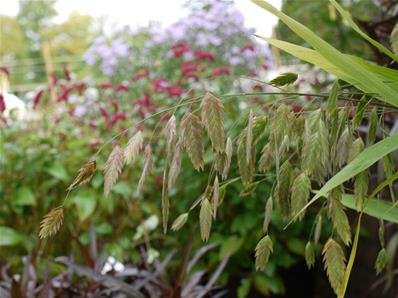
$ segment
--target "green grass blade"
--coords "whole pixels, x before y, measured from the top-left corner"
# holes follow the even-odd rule
[[[360,213],[358,220],[356,231],[349,259],[346,269],[341,287],[338,296],[338,298],[344,298],[350,276],[353,266],[355,259],[358,246],[359,239],[359,235],[361,223],[362,213]]]
[[[388,56],[395,61],[398,62],[398,57],[391,52],[391,51],[375,40],[370,37],[364,32],[360,29],[358,25],[354,22],[349,12],[347,11],[342,7],[334,0],[329,0],[335,8],[336,8],[343,18],[352,28],[355,31],[366,40],[380,51],[387,55]]]
[[[372,93],[372,89],[365,85],[360,84],[357,80],[335,66],[314,50],[279,40],[257,36],[272,45],[306,62],[316,65],[339,78],[352,84],[361,90],[368,93]],[[398,71],[370,63],[358,57],[346,54],[344,55],[354,60],[376,75],[385,83],[391,87],[396,92],[398,92]]]
[[[371,91],[369,92],[377,94],[382,101],[386,101],[398,107],[398,93],[386,84],[377,76],[362,66],[353,59],[351,59],[343,54],[335,48],[312,32],[310,29],[286,15],[268,3],[262,0],[253,0],[251,1],[276,16],[294,32],[302,38],[314,49],[327,60],[331,63],[354,79],[363,86],[367,86]]]
[[[391,208],[392,204],[388,201],[373,199],[369,199],[363,211],[366,214],[372,217],[379,218],[389,222],[398,223],[398,210],[395,208]],[[342,200],[342,204],[346,207],[353,210],[357,210],[356,208],[355,201],[353,196],[348,194],[344,194]]]

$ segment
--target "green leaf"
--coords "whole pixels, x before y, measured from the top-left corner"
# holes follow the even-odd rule
[[[283,73],[281,74],[277,77],[271,80],[269,83],[274,86],[280,87],[294,83],[297,80],[298,76],[296,73],[286,72],[288,73]]]
[[[76,206],[78,215],[80,221],[83,221],[87,219],[94,212],[96,205],[96,198],[94,194],[89,192],[81,192],[83,193],[78,193],[72,200]]]
[[[62,181],[69,181],[70,177],[68,173],[62,164],[59,161],[55,163],[47,170],[49,174],[58,179]]]
[[[300,213],[304,211],[309,206],[320,198],[326,196],[329,191],[345,182],[364,170],[368,168],[380,159],[393,151],[398,149],[398,135],[393,135],[395,136],[390,136],[366,149],[356,156],[356,158],[335,175],[322,187],[305,207],[301,211],[297,213],[289,224],[298,217]]]
[[[336,68],[346,73],[350,77],[373,92],[378,94],[381,100],[391,102],[394,106],[398,106],[398,92],[397,92],[386,84],[376,75],[366,69],[359,63],[349,57],[346,56],[318,36],[308,28],[285,14],[266,2],[261,0],[251,0],[256,4],[266,10],[275,15],[293,31],[302,38],[310,45],[324,58],[330,63],[334,64]]]
[[[8,227],[2,226],[0,226],[0,246],[11,246],[19,244],[22,240],[22,235],[13,229]]]
[[[120,181],[114,185],[112,189],[115,193],[120,195],[126,198],[132,196],[134,192],[132,186],[127,183],[128,182]]]
[[[241,283],[237,291],[238,297],[239,298],[246,298],[248,295],[250,291],[251,285],[252,282],[250,278],[245,278],[241,280]]]
[[[15,206],[35,206],[36,204],[36,200],[34,195],[31,189],[27,187],[23,186],[16,191],[15,199],[12,200],[12,205]]]
[[[314,50],[279,40],[257,36],[270,44],[306,62],[316,65],[339,78],[352,84],[358,88],[368,93],[374,93],[369,85],[364,85],[346,72],[340,69]],[[350,55],[345,55],[346,57],[355,61],[363,67],[377,76],[389,86],[398,92],[398,87],[397,83],[398,77],[398,71],[390,69],[380,66],[368,63],[368,62],[358,57]]]
[[[364,32],[360,29],[358,25],[354,22],[350,14],[345,10],[334,0],[329,0],[332,4],[339,12],[343,18],[351,27],[355,31],[361,36],[378,49],[389,57],[397,62],[398,62],[398,57],[380,43],[370,37]]]
[[[220,259],[222,259],[228,255],[228,254],[232,254],[231,255],[238,251],[242,245],[244,239],[243,238],[239,238],[235,236],[233,236],[223,240],[220,250]]]
[[[377,218],[381,218],[387,221],[391,222],[398,223],[398,208],[390,208],[394,205],[389,202],[382,200],[373,199],[369,199],[365,205],[363,212],[368,215]],[[344,194],[342,200],[344,206],[351,209],[356,210],[356,203],[353,195]]]

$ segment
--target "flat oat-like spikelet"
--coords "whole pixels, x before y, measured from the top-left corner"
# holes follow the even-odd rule
[[[330,209],[331,218],[333,225],[333,226],[337,233],[346,245],[349,245],[351,242],[351,230],[347,215],[346,214],[343,207],[342,203],[338,200],[331,198],[328,199],[333,200],[330,204],[329,203],[331,211]]]
[[[291,163],[287,160],[281,166],[279,172],[279,178],[275,189],[276,197],[276,201],[279,207],[282,217],[286,220],[291,214],[290,193],[291,177],[292,171],[292,167]]]
[[[336,241],[331,238],[329,238],[323,249],[323,259],[325,264],[325,268],[331,285],[335,293],[338,294],[343,281],[344,275],[346,269],[344,252],[341,247]]]
[[[166,130],[167,138],[166,136],[167,142],[167,153],[168,157],[171,153],[172,155],[173,148],[174,138],[176,134],[176,118],[173,114],[168,121],[166,125]]]
[[[238,139],[237,144],[237,157],[239,169],[239,172],[243,183],[245,187],[247,187],[251,184],[253,180],[254,170],[254,158],[251,158],[251,159],[250,163],[247,163],[247,156],[246,152],[247,148],[246,143],[246,139],[247,129],[246,129],[241,132],[241,133]],[[251,146],[251,156],[255,156],[255,146]]]
[[[167,184],[169,192],[174,185],[176,181],[181,169],[182,149],[183,144],[181,139],[179,139],[176,145],[170,167],[168,177],[168,182]]]
[[[258,165],[259,171],[264,173],[268,170],[274,166],[276,157],[275,159],[274,151],[272,150],[271,143],[267,143],[263,148],[261,154],[260,161],[259,159]]]
[[[294,216],[304,208],[304,207],[307,203],[310,196],[311,184],[310,180],[307,176],[305,172],[299,174],[294,180],[292,184],[291,191],[291,210],[292,216]],[[300,213],[299,217],[300,221],[304,216],[305,215],[305,211],[304,211]]]
[[[219,203],[219,185],[218,176],[216,176],[214,181],[213,188],[213,218],[216,219],[217,210]]]
[[[201,123],[199,118],[194,114],[188,111],[184,116],[181,122],[181,127],[184,143],[184,145],[187,150],[189,156],[195,169],[199,171],[204,168],[204,152],[203,133]]]
[[[216,152],[220,153],[224,151],[224,110],[222,102],[220,99],[210,92],[207,92],[203,98],[201,104],[201,114],[202,122],[208,132],[211,142],[213,147]]]
[[[40,227],[39,238],[42,239],[47,237],[53,235],[59,230],[63,223],[64,215],[63,206],[61,206],[51,210],[48,214],[46,214],[40,224]]]
[[[269,259],[270,254],[273,252],[273,244],[271,238],[267,235],[261,239],[258,243],[255,249],[255,256],[256,260],[255,262],[256,270],[263,270],[267,264]]]
[[[119,146],[118,145],[113,148],[113,149],[108,158],[105,164],[104,171],[104,193],[106,197],[109,193],[113,185],[116,181],[121,173],[124,161],[124,156],[123,152]]]
[[[208,199],[206,198],[202,201],[201,205],[200,214],[199,216],[200,220],[200,225],[201,237],[203,241],[207,242],[209,238],[211,229],[212,221],[212,208],[210,203]]]
[[[315,264],[315,253],[314,248],[311,242],[309,241],[308,241],[305,248],[305,258],[307,265],[308,269],[311,269]]]
[[[153,168],[153,164],[152,153],[150,145],[146,145],[145,150],[145,157],[143,170],[136,190],[136,195],[138,195],[140,193],[145,181],[145,179]]]
[[[124,150],[124,155],[125,163],[128,164],[134,161],[137,156],[142,149],[143,143],[143,138],[142,133],[143,132],[139,131],[131,137],[126,146]]]
[[[71,185],[67,188],[67,191],[69,191],[80,185],[82,185],[88,183],[91,179],[95,172],[96,168],[96,162],[95,160],[85,163],[78,171],[78,173],[75,179]]]
[[[249,114],[247,130],[246,137],[246,160],[247,164],[250,164],[253,157],[252,156],[252,152],[253,134],[253,123],[254,115],[252,110],[250,110]]]
[[[173,223],[171,228],[173,231],[177,231],[180,230],[187,221],[189,214],[190,213],[184,213],[177,217],[177,218]]]
[[[268,229],[271,218],[272,213],[273,209],[273,200],[272,196],[270,196],[267,201],[264,214],[263,228],[263,232],[266,233],[268,232]]]
[[[224,167],[222,174],[222,180],[223,180],[227,179],[229,170],[231,163],[233,152],[233,146],[231,138],[228,137],[227,140],[225,152],[226,154],[226,159]]]

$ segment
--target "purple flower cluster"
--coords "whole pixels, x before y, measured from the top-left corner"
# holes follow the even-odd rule
[[[173,43],[182,41],[202,49],[207,50],[210,48],[218,49],[222,55],[222,59],[231,65],[244,65],[253,71],[256,68],[257,60],[261,58],[271,57],[269,48],[265,46],[257,46],[252,50],[241,51],[239,46],[243,46],[242,40],[247,42],[256,43],[250,38],[255,30],[246,27],[244,17],[240,11],[231,3],[219,0],[205,0],[199,5],[192,7],[189,15],[181,19],[164,30],[159,30],[159,28],[153,28],[152,33],[152,39],[148,42],[147,47],[162,43]],[[236,45],[231,51],[231,43]],[[188,61],[190,57],[186,57]]]
[[[171,49],[174,45],[181,43],[186,44],[193,50],[210,52],[215,55],[220,64],[239,67],[242,71],[256,72],[260,65],[270,67],[269,63],[271,54],[267,46],[256,43],[251,36],[255,30],[245,27],[245,21],[242,14],[233,3],[220,0],[205,0],[197,2],[188,2],[189,14],[166,28],[154,25],[136,30],[125,28],[121,31],[114,31],[112,40],[108,40],[103,37],[98,37],[84,55],[84,59],[88,65],[98,65],[105,76],[115,76],[115,71],[125,62],[127,57],[140,55],[141,64],[145,56],[148,60],[162,49],[162,58],[170,58],[174,55]],[[150,36],[143,47],[136,48],[129,44],[130,37],[140,34]],[[196,58],[191,51],[184,51],[181,56],[185,62],[193,62]],[[169,51],[164,53],[165,47]]]
[[[108,42],[104,37],[100,36],[94,42],[90,48],[88,49],[83,58],[88,65],[100,64],[100,69],[105,75],[110,76],[114,74],[115,70],[120,58],[125,58],[129,56],[129,45],[120,37]]]

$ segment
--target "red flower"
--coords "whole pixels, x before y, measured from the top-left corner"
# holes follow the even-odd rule
[[[161,79],[156,79],[152,81],[153,89],[154,87],[155,92],[159,92],[158,93],[166,91],[169,86],[169,84],[167,80],[163,78],[159,78]]]
[[[6,106],[3,94],[0,94],[0,112],[3,113],[5,111],[6,107]]]
[[[322,84],[321,83],[319,79],[317,78],[319,77],[315,77],[314,80],[313,84],[318,85]]]
[[[64,75],[66,80],[69,81],[71,80],[71,74],[66,64],[65,63],[63,67]]]
[[[118,112],[119,107],[118,102],[115,100],[113,100],[112,99],[111,104],[116,112],[117,110]]]
[[[230,74],[230,68],[227,66],[219,66],[221,67],[217,67],[212,70],[212,75],[215,76],[219,76],[223,74]]]
[[[108,118],[109,117],[109,113],[108,112],[105,108],[101,107],[99,109],[102,116],[105,116],[103,117]]]
[[[106,128],[110,128],[111,127],[116,123],[118,119],[117,120],[116,114],[114,115],[109,119],[107,120],[105,124]]]
[[[127,119],[124,113],[123,112],[119,112],[115,114],[111,117],[111,118],[107,120],[105,124],[106,128],[109,128],[116,124],[116,122],[121,121],[125,121]]]
[[[143,98],[136,99],[133,104],[135,105],[142,106],[146,106],[146,107],[150,106],[151,102],[150,104],[150,99],[148,94],[145,94]]]
[[[161,187],[162,185],[163,177],[161,175],[157,175],[154,177],[155,183],[157,186],[157,187]]]
[[[51,80],[53,85],[56,85],[58,81],[58,77],[57,76],[55,73],[51,73]]]
[[[125,83],[120,83],[116,88],[116,92],[128,92],[129,89],[127,84]]]
[[[254,51],[255,49],[254,45],[252,44],[245,44],[240,50],[240,52],[243,52],[247,50],[248,51]]]
[[[215,56],[211,53],[206,51],[202,51],[198,50],[200,51],[195,51],[194,54],[195,58],[197,58],[199,60],[207,60],[211,62],[215,61]]]
[[[68,99],[69,94],[71,90],[71,89],[65,86],[62,86],[63,90],[61,94],[58,95],[56,101],[58,102],[65,101],[65,103]]]
[[[193,73],[190,73],[184,76],[185,79],[193,78],[195,81],[199,81],[199,79],[200,79],[198,75]]]
[[[258,74],[254,71],[250,71],[248,74],[249,77],[256,77],[257,75]]]
[[[79,95],[82,95],[84,90],[86,86],[87,85],[83,82],[78,82],[74,84],[74,88],[78,91]]]
[[[132,78],[133,81],[136,81],[140,79],[148,76],[149,75],[149,71],[148,69],[144,69],[140,71],[135,74]]]
[[[257,90],[262,91],[263,91],[263,85],[259,84],[255,84],[252,88],[253,91]]]
[[[126,121],[127,119],[124,113],[123,112],[119,112],[115,114],[115,118],[120,121]]]
[[[147,112],[152,113],[156,112],[158,107],[155,105],[149,105],[151,106],[147,107]]]
[[[180,97],[182,95],[183,91],[181,87],[177,86],[171,86],[167,88],[167,92],[169,96],[173,96]]]
[[[41,91],[37,92],[33,99],[33,108],[37,108],[36,107],[40,102],[41,99],[44,93],[44,90],[39,90]]]
[[[9,68],[1,66],[0,68],[0,72],[1,72],[7,75],[8,76],[10,76],[10,72]]]
[[[303,108],[301,105],[293,105],[291,108],[291,110],[295,113],[299,113],[305,110]]]
[[[105,82],[100,84],[100,88],[103,90],[110,89],[113,87],[112,83],[108,82]]]
[[[100,143],[98,140],[95,140],[91,141],[88,145],[89,148],[93,148],[98,146]]]
[[[190,50],[189,46],[185,43],[178,43],[172,46],[173,55],[177,58],[181,56],[185,53],[190,51]]]
[[[203,65],[199,63],[193,63],[191,64],[187,63],[183,63],[182,67],[181,65],[181,70],[184,76],[191,74],[199,70],[201,70],[203,69]]]

